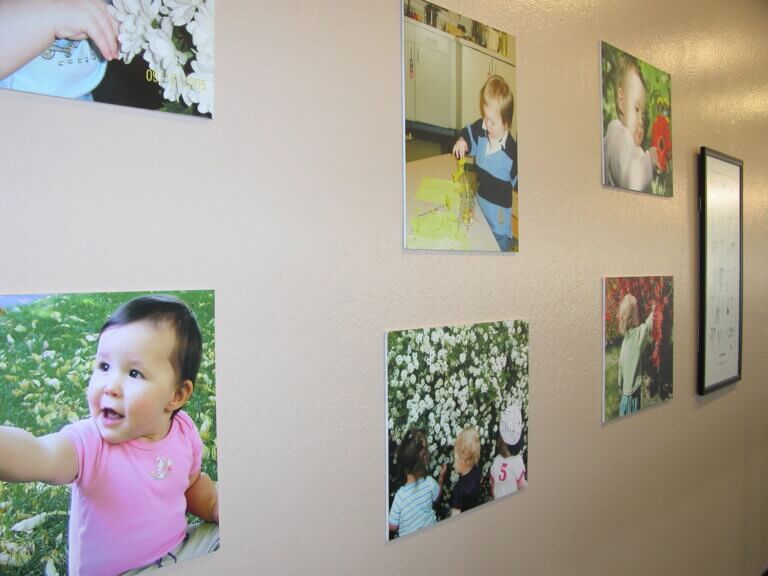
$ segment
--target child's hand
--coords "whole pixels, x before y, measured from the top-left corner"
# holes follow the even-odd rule
[[[660,166],[658,156],[658,151],[656,147],[650,147],[648,150],[651,160],[652,167],[654,172],[660,172]]]
[[[56,38],[75,40],[90,39],[105,59],[110,60],[118,57],[118,23],[106,10],[106,3],[101,0],[0,0],[0,78],[5,78],[38,56],[52,44]]]
[[[453,154],[456,158],[461,159],[467,154],[468,150],[468,145],[466,141],[463,137],[459,137],[459,138],[454,145],[453,150]]]
[[[117,39],[119,31],[119,24],[108,12],[106,8],[107,4],[101,0],[48,0],[44,8],[46,16],[50,19],[55,37],[62,39],[79,40],[90,39],[96,46],[106,60],[111,60],[119,57]]]
[[[438,480],[439,484],[442,485],[444,481],[446,473],[447,473],[447,464],[442,464],[440,470]]]

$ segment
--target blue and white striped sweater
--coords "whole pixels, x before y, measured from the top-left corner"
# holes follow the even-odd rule
[[[486,156],[489,141],[486,132],[483,127],[483,121],[480,119],[462,130],[461,135],[469,145],[468,154],[475,157],[475,163],[478,168],[478,195],[499,207],[510,208],[512,205],[512,188],[517,189],[518,180],[517,165],[517,143],[511,135],[507,136],[506,142],[501,151]]]
[[[434,478],[428,476],[409,484],[402,486],[395,494],[389,516],[389,523],[393,526],[399,526],[399,535],[402,536],[416,530],[436,523],[436,516],[432,505],[439,496],[440,490]]]

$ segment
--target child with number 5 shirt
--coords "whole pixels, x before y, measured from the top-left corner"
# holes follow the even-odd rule
[[[107,12],[107,3],[103,0],[0,0],[0,88],[71,98],[91,100],[91,91],[99,85],[106,71],[106,61],[118,58],[118,22]]]
[[[208,522],[218,523],[218,497],[216,485],[201,471],[202,441],[191,418],[181,410],[192,393],[201,359],[203,341],[195,318],[185,303],[175,297],[154,295],[136,298],[119,307],[101,328],[93,371],[86,393],[91,416],[46,436],[35,437],[22,429],[0,426],[0,482],[42,482],[55,485],[72,483],[72,492],[69,525],[69,575],[74,576],[112,576],[143,567],[151,568],[218,549],[218,528],[211,523],[187,527],[185,513],[189,512]]]
[[[497,447],[498,453],[492,464],[490,472],[491,493],[494,499],[513,493],[526,487],[527,485],[525,464],[522,457],[523,435],[523,421],[521,408],[519,404],[513,403],[504,410],[501,416],[497,441]]]

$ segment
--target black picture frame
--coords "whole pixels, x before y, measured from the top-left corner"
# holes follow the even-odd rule
[[[700,300],[698,358],[698,394],[705,395],[739,381],[742,376],[743,275],[743,161],[702,145],[699,157],[699,176]]]

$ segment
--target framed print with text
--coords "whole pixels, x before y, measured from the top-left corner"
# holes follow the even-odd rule
[[[743,161],[703,146],[700,155],[700,305],[698,393],[703,395],[740,380],[742,364],[743,224],[742,209],[743,187]]]

